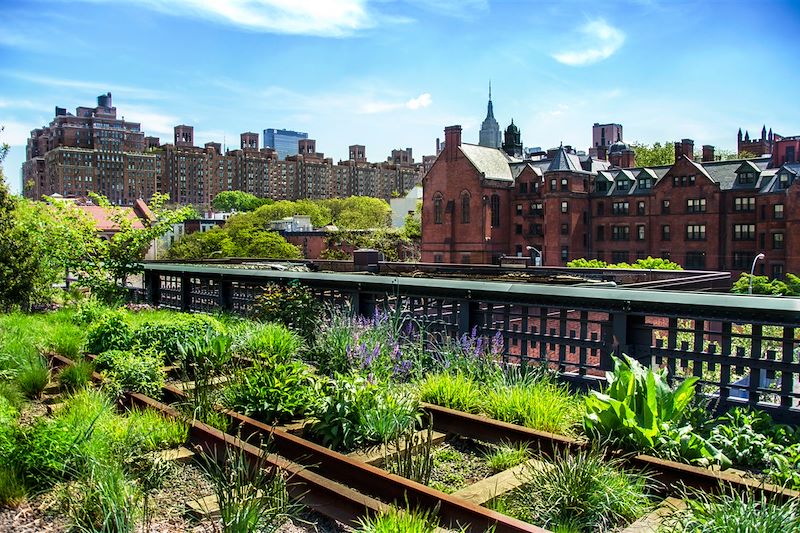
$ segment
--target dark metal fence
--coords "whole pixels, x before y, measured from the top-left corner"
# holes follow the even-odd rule
[[[360,314],[370,316],[377,309],[401,309],[429,327],[455,337],[475,331],[480,335],[493,336],[499,331],[505,340],[505,358],[510,362],[547,364],[572,381],[595,386],[613,366],[611,354],[626,353],[643,363],[666,367],[672,380],[697,375],[703,391],[723,408],[746,403],[769,411],[780,420],[800,422],[800,299],[722,294],[558,286],[517,283],[449,280],[352,274],[266,271],[237,268],[162,263],[145,265],[148,302],[162,307],[185,311],[211,312],[221,310],[245,315],[266,284],[297,280],[312,289],[319,299],[337,305],[348,304]]]

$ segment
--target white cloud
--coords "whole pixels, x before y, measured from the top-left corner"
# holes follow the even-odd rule
[[[174,132],[174,126],[181,124],[181,118],[176,116],[163,113],[148,107],[126,104],[121,106],[117,106],[117,116],[133,122],[139,122],[141,125],[141,129],[147,135],[162,137],[166,137],[172,139]]]
[[[432,102],[432,96],[428,93],[424,93],[405,102],[369,101],[360,105],[359,112],[365,114],[373,114],[394,111],[402,109],[417,110],[430,106]]]
[[[13,120],[9,120],[0,118],[0,127],[4,128],[0,134],[0,143],[6,143],[12,146],[23,146],[27,144],[27,140],[30,135],[31,130],[41,126],[41,125],[29,123],[25,123]]]
[[[606,59],[612,55],[621,47],[625,40],[625,34],[620,30],[610,25],[602,18],[587,22],[580,30],[583,37],[581,49],[565,51],[553,54],[553,58],[562,63],[572,66],[582,66],[592,64]]]
[[[0,71],[1,74],[36,84],[51,87],[67,88],[90,91],[100,94],[105,92],[120,93],[124,94],[127,98],[148,99],[159,99],[164,97],[163,93],[149,89],[115,84],[104,82],[85,81],[37,75],[24,72],[10,71]]]
[[[251,31],[303,35],[312,35],[328,37],[342,37],[375,25],[371,15],[366,8],[366,0],[172,0],[141,0],[135,3],[174,16],[201,18],[234,26]]]
[[[416,110],[422,108],[428,107],[432,103],[432,99],[430,93],[424,93],[419,96],[406,102],[405,106],[411,110]]]

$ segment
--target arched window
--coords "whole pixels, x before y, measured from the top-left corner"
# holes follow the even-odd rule
[[[468,224],[470,221],[470,195],[467,191],[463,191],[461,197],[461,220],[462,224]]]
[[[436,193],[433,200],[434,204],[434,224],[442,224],[442,216],[443,198],[441,193]]]
[[[491,227],[500,227],[500,199],[498,194],[492,194],[490,203],[491,217]]]

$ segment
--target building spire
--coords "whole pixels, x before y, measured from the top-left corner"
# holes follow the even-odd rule
[[[491,79],[489,79],[489,101],[491,101]]]

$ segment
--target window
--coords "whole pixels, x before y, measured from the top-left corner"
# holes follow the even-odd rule
[[[462,254],[461,257],[461,263],[464,264],[470,264],[470,254]]]
[[[597,215],[600,216],[604,215],[604,202],[600,201],[602,202],[598,202],[597,207]]]
[[[751,262],[756,255],[754,251],[735,251],[733,254],[733,268],[739,270],[747,270],[751,267]]]
[[[561,204],[561,213],[567,213],[569,205],[567,201],[562,201]]]
[[[662,201],[662,214],[669,214],[670,212],[670,200],[666,199]]]
[[[516,215],[521,216],[523,213],[523,208],[522,204],[516,204],[515,208],[516,214]]]
[[[617,263],[628,262],[629,258],[629,252],[625,251],[612,251],[612,262]]]
[[[561,249],[561,257],[562,261],[568,261],[569,257],[569,252],[568,247],[564,246]]]
[[[698,199],[687,199],[687,213],[695,213],[706,212],[706,198],[702,198]]]
[[[664,241],[669,241],[670,239],[670,225],[662,225],[661,228],[661,240]]]
[[[467,193],[462,193],[461,204],[461,220],[462,224],[468,224],[470,221],[470,195]]]
[[[741,212],[750,212],[755,211],[755,197],[738,197],[734,199],[734,211]]]
[[[639,181],[639,185],[638,185],[640,189],[651,189],[652,187],[652,178],[648,177],[644,177],[646,178],[641,178]]]
[[[784,173],[779,174],[778,188],[781,189],[786,189],[789,185],[790,182],[790,178],[788,173],[784,172]]]
[[[691,186],[695,184],[695,175],[689,176],[673,176],[673,187],[682,187]]]
[[[738,184],[751,184],[755,182],[755,172],[750,171],[746,172],[742,172],[738,174]]]
[[[686,228],[686,240],[706,240],[706,224],[689,224]]]
[[[685,267],[688,269],[705,269],[706,257],[706,253],[701,251],[696,251],[694,252],[687,252],[686,254]]]
[[[630,181],[624,178],[616,180],[616,186],[617,190],[624,191],[629,189],[630,187]]]
[[[527,182],[520,182],[519,187],[519,192],[522,194],[526,194],[528,190],[528,186]]]
[[[772,233],[772,249],[784,249],[784,232]]]
[[[795,147],[791,146],[787,146],[789,147],[786,147],[785,158],[785,163],[790,164],[795,163]]]
[[[608,182],[604,180],[600,180],[596,182],[596,190],[599,192],[606,192],[608,188]]]
[[[555,191],[556,190],[556,186],[557,180],[555,179],[551,179],[550,184],[551,191]]]
[[[630,230],[629,226],[625,225],[626,226],[612,226],[612,240],[617,241],[621,240],[625,241],[629,240],[629,236]]]
[[[569,235],[569,224],[565,223],[563,224],[561,224],[561,234],[564,235]]]
[[[441,254],[434,254],[434,262],[437,263],[442,263],[443,261],[443,255]]]
[[[597,229],[597,236],[596,240],[599,241],[603,241],[604,239],[604,231],[605,227],[603,226],[598,226]]]
[[[568,179],[566,178],[562,178],[560,183],[562,192],[563,191],[565,191],[569,189],[568,184]]]
[[[543,213],[543,203],[541,202],[534,202],[529,205],[529,214],[541,216]]]
[[[756,231],[755,224],[734,224],[733,239],[735,240],[754,240]]]
[[[443,199],[441,193],[436,193],[434,196],[434,224],[442,224],[442,207]]]
[[[521,235],[522,233],[522,224],[515,224],[515,234],[517,234]]]
[[[783,219],[784,217],[784,204],[775,204],[773,207],[773,215],[774,219]]]
[[[637,225],[637,240],[645,240],[645,225]]]
[[[783,277],[784,272],[784,268],[782,264],[773,264],[772,267],[772,278],[775,279],[779,279]]]
[[[612,206],[612,210],[613,214],[618,215],[627,215],[629,212],[629,204],[628,200],[623,202],[614,202]]]
[[[639,201],[637,204],[637,211],[638,215],[645,215],[646,207],[646,205],[644,201]]]
[[[491,227],[500,227],[500,200],[499,195],[493,194],[490,200],[491,222]]]

